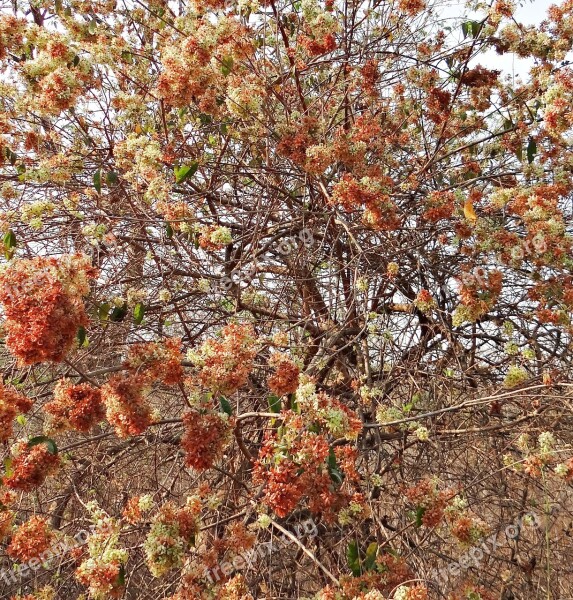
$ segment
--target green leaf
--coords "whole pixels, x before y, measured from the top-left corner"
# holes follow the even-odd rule
[[[79,347],[82,347],[87,346],[87,336],[85,328],[82,326],[80,326],[77,333],[77,336]]]
[[[118,174],[112,171],[111,171],[106,174],[106,184],[110,187],[117,185],[117,184],[119,180]]]
[[[479,34],[481,30],[482,26],[479,22],[475,21],[471,21],[471,32],[473,37],[476,38]]]
[[[88,26],[88,30],[91,35],[94,35],[97,29],[97,22],[95,18],[93,18],[90,22]]]
[[[95,188],[99,195],[101,193],[102,181],[101,173],[101,169],[98,169],[95,173],[93,177],[93,183]]]
[[[14,253],[17,244],[16,237],[13,231],[9,230],[4,236],[3,240],[4,248],[4,255],[7,260],[11,259]]]
[[[360,576],[362,571],[361,569],[359,556],[358,545],[356,541],[349,542],[347,549],[347,563],[353,575],[356,577]]]
[[[469,21],[467,22],[462,23],[462,31],[464,39],[465,39],[470,32],[471,30],[471,24]]]
[[[296,395],[294,393],[289,396],[289,405],[290,409],[294,411],[295,413],[300,414],[300,407],[296,399]]]
[[[6,147],[5,150],[6,157],[8,158],[12,166],[16,163],[17,159],[17,154],[13,152],[10,148]]]
[[[327,464],[330,477],[332,481],[338,485],[342,484],[344,480],[344,473],[339,469],[333,447],[329,448],[329,454]]]
[[[194,175],[198,168],[198,161],[194,161],[189,165],[184,165],[174,168],[174,172],[176,179],[176,183],[179,184],[183,182],[188,178]]]
[[[515,150],[515,153],[518,159],[521,161],[523,160],[523,150],[521,145],[518,145]]]
[[[269,408],[272,413],[279,413],[281,409],[281,400],[278,396],[273,394],[268,397],[268,402]]]
[[[363,561],[363,567],[365,571],[370,571],[374,570],[377,553],[378,549],[378,545],[376,542],[372,542],[368,547],[366,551],[365,557]]]
[[[120,565],[118,576],[118,583],[121,587],[125,585],[126,577],[126,573],[124,565]]]
[[[166,222],[166,235],[168,239],[171,239],[173,237],[174,233],[174,231],[170,223],[168,222]]]
[[[127,314],[128,308],[126,302],[123,306],[119,307],[114,307],[110,316],[109,315],[109,320],[113,322],[122,322]]]
[[[16,418],[17,423],[21,426],[25,426],[27,422],[27,419],[25,415],[18,415]]]
[[[416,527],[421,527],[422,525],[422,520],[424,515],[426,511],[426,507],[419,506],[416,511]]]
[[[134,306],[134,311],[133,315],[134,317],[134,321],[136,324],[140,324],[143,320],[146,308],[145,307],[142,303],[137,303],[135,307]]]
[[[527,148],[527,155],[528,163],[530,164],[532,163],[537,152],[537,146],[536,142],[532,137],[529,141]]]
[[[10,477],[13,473],[13,466],[12,468],[13,463],[13,459],[9,457],[7,457],[4,461],[4,467],[5,475]]]
[[[223,396],[221,396],[219,400],[221,408],[223,412],[230,416],[232,416],[233,412],[232,406],[231,405],[227,399]]]
[[[221,60],[222,65],[221,67],[221,71],[224,76],[228,76],[231,73],[234,62],[233,58],[231,57],[226,57]]]
[[[31,438],[28,442],[28,446],[31,447],[41,444],[46,444],[49,452],[54,455],[58,453],[58,449],[56,444],[54,440],[46,436],[40,435],[42,436],[38,436]]]
[[[107,321],[109,316],[109,312],[111,307],[109,303],[106,302],[101,304],[98,308],[98,315],[99,319],[103,321]]]

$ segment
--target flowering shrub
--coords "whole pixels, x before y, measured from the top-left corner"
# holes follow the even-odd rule
[[[560,0],[526,26],[519,3],[497,0],[457,12],[439,0],[177,0],[21,0],[0,2],[0,406],[0,540],[4,549],[0,582],[1,598],[47,600],[300,598],[306,600],[459,600],[573,597],[573,578],[563,557],[570,555],[572,453],[573,225],[573,115],[573,1]]]

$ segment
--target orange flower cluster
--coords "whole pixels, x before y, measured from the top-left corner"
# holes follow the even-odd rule
[[[200,351],[202,366],[199,376],[201,384],[215,393],[226,395],[230,395],[245,384],[253,368],[254,359],[257,353],[255,335],[251,325],[247,324],[230,324],[222,329],[222,340],[207,340],[202,346]]]
[[[201,414],[189,412],[183,416],[185,431],[181,441],[181,445],[185,452],[185,461],[187,466],[199,470],[209,469],[221,456],[230,439],[232,430],[229,421],[218,413],[209,413]]]
[[[289,357],[281,353],[274,353],[269,360],[270,365],[275,368],[275,373],[268,378],[267,383],[271,391],[275,394],[280,397],[284,395],[293,393],[297,389],[299,380],[300,369]]]
[[[451,218],[454,212],[455,202],[455,196],[453,192],[449,191],[442,191],[440,192],[431,192],[426,199],[426,209],[422,215],[423,219],[433,222],[437,222],[441,220]]]
[[[12,474],[4,478],[4,482],[6,486],[12,489],[17,489],[28,492],[41,485],[49,475],[53,474],[57,470],[60,465],[60,457],[56,454],[51,453],[45,444],[39,444],[30,446],[25,442],[19,443],[16,449],[18,453],[14,459],[12,465]]]
[[[156,211],[161,214],[174,230],[181,231],[185,228],[184,224],[194,221],[194,214],[192,208],[189,204],[180,201],[174,202],[158,201],[156,207]]]
[[[359,180],[355,179],[353,175],[345,173],[340,182],[334,186],[331,199],[331,205],[341,205],[345,211],[350,212],[362,206],[365,210],[363,219],[366,224],[379,231],[391,231],[397,229],[400,223],[397,213],[396,206],[387,193],[393,183],[391,179],[387,178],[374,179],[366,178]]]
[[[62,379],[56,385],[54,391],[54,399],[44,405],[44,411],[51,416],[53,428],[57,430],[66,430],[71,429],[86,433],[105,418],[105,408],[102,401],[100,390],[91,386],[87,383],[73,384],[68,380]]]
[[[79,327],[88,323],[82,298],[89,290],[87,280],[95,276],[96,270],[88,264],[86,257],[78,256],[67,256],[59,259],[39,257],[32,259],[14,260],[0,275],[0,301],[3,305],[6,317],[6,346],[19,360],[20,364],[27,365],[45,361],[60,362],[72,347]]]
[[[4,540],[8,535],[11,531],[14,518],[14,512],[10,510],[3,508],[0,512],[0,541]]]
[[[317,125],[316,119],[303,116],[300,126],[296,128],[291,128],[281,136],[281,140],[277,146],[277,153],[281,156],[288,158],[296,164],[301,166],[306,164],[307,158],[306,150],[315,143],[313,138]]]
[[[243,25],[237,20],[227,19],[222,27],[217,27],[207,19],[202,19],[197,22],[193,35],[184,37],[176,43],[166,43],[162,49],[162,70],[157,83],[157,93],[168,105],[180,107],[195,103],[203,113],[216,114],[219,109],[216,100],[219,91],[225,84],[225,78],[216,66],[230,57],[234,59],[243,58],[253,53],[253,46]]]
[[[398,10],[405,13],[410,16],[415,16],[423,11],[426,6],[425,0],[399,0],[398,5]]]
[[[116,561],[106,563],[102,562],[94,565],[88,570],[81,570],[81,568],[76,571],[76,579],[83,585],[90,588],[93,592],[105,594],[105,596],[97,596],[112,599],[118,599],[123,597],[125,589],[124,585],[120,583],[121,581],[121,576],[122,565]]]
[[[33,402],[31,400],[11,386],[8,386],[0,384],[0,442],[6,441],[12,436],[13,430],[13,420],[19,414],[25,414],[31,409]]]
[[[151,381],[160,381],[169,386],[176,385],[183,380],[184,371],[181,362],[181,338],[168,338],[160,342],[137,343],[130,346],[124,366],[133,373],[144,376]]]
[[[181,567],[183,563],[185,553],[194,542],[199,529],[199,517],[201,509],[201,504],[198,497],[189,497],[185,506],[178,508],[172,503],[168,502],[161,507],[154,520],[143,547],[145,553],[147,565],[154,576],[159,577],[165,574],[174,568]]]
[[[352,501],[359,505],[363,503],[363,498],[354,492],[353,486],[358,479],[355,467],[356,451],[349,447],[336,447],[332,449],[324,434],[305,430],[304,422],[301,416],[289,411],[285,414],[283,432],[267,432],[254,469],[253,480],[255,484],[265,484],[265,493],[263,501],[269,507],[281,518],[292,512],[303,499],[307,499],[310,511],[314,514],[323,515],[326,521],[333,521],[337,514]],[[334,473],[332,462],[334,458],[336,465]],[[320,428],[318,420],[313,428]]]
[[[337,45],[335,37],[333,34],[327,34],[320,39],[316,39],[312,37],[304,35],[299,35],[298,42],[305,50],[309,56],[320,56],[329,53],[336,49]]]
[[[443,490],[438,490],[436,482],[428,479],[424,479],[414,486],[406,490],[406,496],[411,503],[415,505],[417,509],[422,511],[421,521],[423,525],[430,527],[434,527],[440,523],[444,517],[445,510],[449,503],[455,497],[455,492],[449,489]]]
[[[5,14],[0,17],[0,60],[4,59],[8,56],[8,52],[13,49],[20,47],[23,42],[23,35],[26,25],[26,21],[9,14]]]
[[[460,299],[468,319],[474,321],[478,319],[489,311],[495,304],[502,290],[503,274],[498,270],[494,270],[488,273],[474,271],[474,277],[470,280],[466,280],[460,289]]]
[[[451,94],[446,90],[442,90],[438,88],[432,88],[429,92],[426,100],[429,117],[433,122],[439,125],[445,122],[449,118],[450,110]]]
[[[106,417],[110,424],[114,426],[118,436],[123,438],[143,433],[153,421],[151,410],[144,400],[143,394],[146,383],[146,378],[140,375],[130,375],[126,376],[118,375],[111,378],[101,389],[102,399],[106,409]]]
[[[26,522],[19,526],[12,539],[7,549],[7,553],[10,557],[23,563],[38,557],[51,547],[54,539],[54,535],[45,519],[36,516],[31,518]]]
[[[376,85],[380,78],[379,61],[375,59],[368,59],[360,69],[362,89],[369,95],[373,96],[377,94]]]

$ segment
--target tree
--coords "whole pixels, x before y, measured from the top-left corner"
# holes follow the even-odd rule
[[[537,28],[517,24],[512,3],[502,0],[477,7],[472,18],[450,19],[440,3],[319,0],[168,1],[164,0],[33,0],[0,4],[2,233],[5,258],[0,277],[4,348],[0,412],[4,464],[0,497],[3,597],[19,599],[201,598],[425,599],[564,598],[573,588],[566,556],[571,515],[571,310],[573,306],[571,189],[573,72],[566,58],[573,45],[573,2],[553,7]],[[533,60],[527,81],[511,80],[481,57],[491,49]]]

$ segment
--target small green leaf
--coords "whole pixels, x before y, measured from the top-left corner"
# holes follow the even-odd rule
[[[353,575],[357,577],[361,575],[361,571],[360,560],[359,556],[358,545],[356,541],[349,542],[347,549],[347,563]]]
[[[426,507],[419,506],[416,511],[416,527],[421,527],[423,523],[422,522],[423,517],[426,511]]]
[[[4,460],[4,467],[5,475],[10,477],[13,473],[13,462],[12,458],[8,457]]]
[[[166,235],[168,239],[171,239],[173,237],[174,233],[174,231],[170,223],[168,222],[166,222]]]
[[[99,195],[101,193],[102,181],[101,173],[101,169],[98,169],[95,173],[93,177],[93,183],[95,188]]]
[[[111,307],[109,303],[106,302],[101,304],[98,308],[98,316],[101,321],[107,321],[109,316],[109,312]]]
[[[183,165],[174,168],[174,172],[177,184],[180,184],[188,178],[194,175],[198,168],[198,161],[194,161],[189,165]]]
[[[18,415],[16,418],[17,423],[22,426],[25,426],[27,422],[27,419],[25,415]]]
[[[221,71],[224,76],[228,76],[231,73],[234,62],[233,58],[231,57],[226,57],[221,60],[222,65],[221,67]]]
[[[134,317],[134,321],[136,324],[140,324],[143,320],[146,308],[145,307],[142,303],[137,303],[135,307],[134,306],[134,311],[133,315]]]
[[[111,171],[106,174],[106,184],[110,187],[117,185],[117,184],[119,180],[118,174],[112,171]]]
[[[268,402],[269,408],[272,413],[279,413],[281,409],[281,400],[278,396],[273,394],[268,397]]]
[[[97,29],[97,22],[95,18],[93,18],[90,22],[88,26],[88,30],[91,35],[94,35]]]
[[[8,261],[13,255],[17,244],[16,237],[13,231],[9,230],[4,236],[3,240],[4,248],[4,256]]]
[[[124,565],[120,565],[118,576],[118,583],[121,587],[125,585],[126,577],[126,573]]]
[[[114,307],[110,316],[109,315],[109,320],[113,322],[119,322],[123,321],[126,315],[128,310],[127,304],[126,302],[123,306],[119,307]]]
[[[482,26],[479,22],[475,21],[471,21],[471,32],[473,37],[476,38],[481,30]]]
[[[38,436],[31,438],[28,442],[28,446],[31,447],[41,444],[46,444],[49,452],[54,455],[58,453],[58,449],[56,444],[54,440],[46,436],[40,435],[42,436]]]
[[[471,26],[470,22],[465,22],[463,23],[462,24],[462,31],[464,39],[465,39],[470,32],[471,30]]]
[[[223,396],[221,396],[219,400],[220,401],[220,405],[223,412],[230,416],[232,416],[233,412],[232,407],[228,400]]]
[[[333,482],[338,485],[342,484],[344,480],[344,473],[340,469],[337,463],[336,456],[333,448],[331,447],[329,450],[329,454],[327,464],[330,477]]]
[[[85,328],[82,326],[80,326],[77,333],[78,344],[80,348],[86,346],[87,346],[87,336]]]
[[[376,542],[372,542],[368,547],[366,551],[365,557],[363,561],[363,567],[365,571],[370,571],[374,570],[377,553],[378,549],[378,545]]]
[[[12,166],[16,164],[17,158],[17,154],[13,152],[10,148],[6,147],[5,149],[5,153]]]
[[[518,159],[521,161],[523,160],[523,150],[521,145],[518,145],[515,150],[515,153]]]
[[[295,413],[300,414],[300,407],[296,399],[296,395],[294,393],[289,396],[289,405],[290,409],[294,411]]]
[[[535,139],[531,138],[529,141],[527,148],[527,155],[528,163],[530,164],[532,163],[537,152],[537,145]]]

